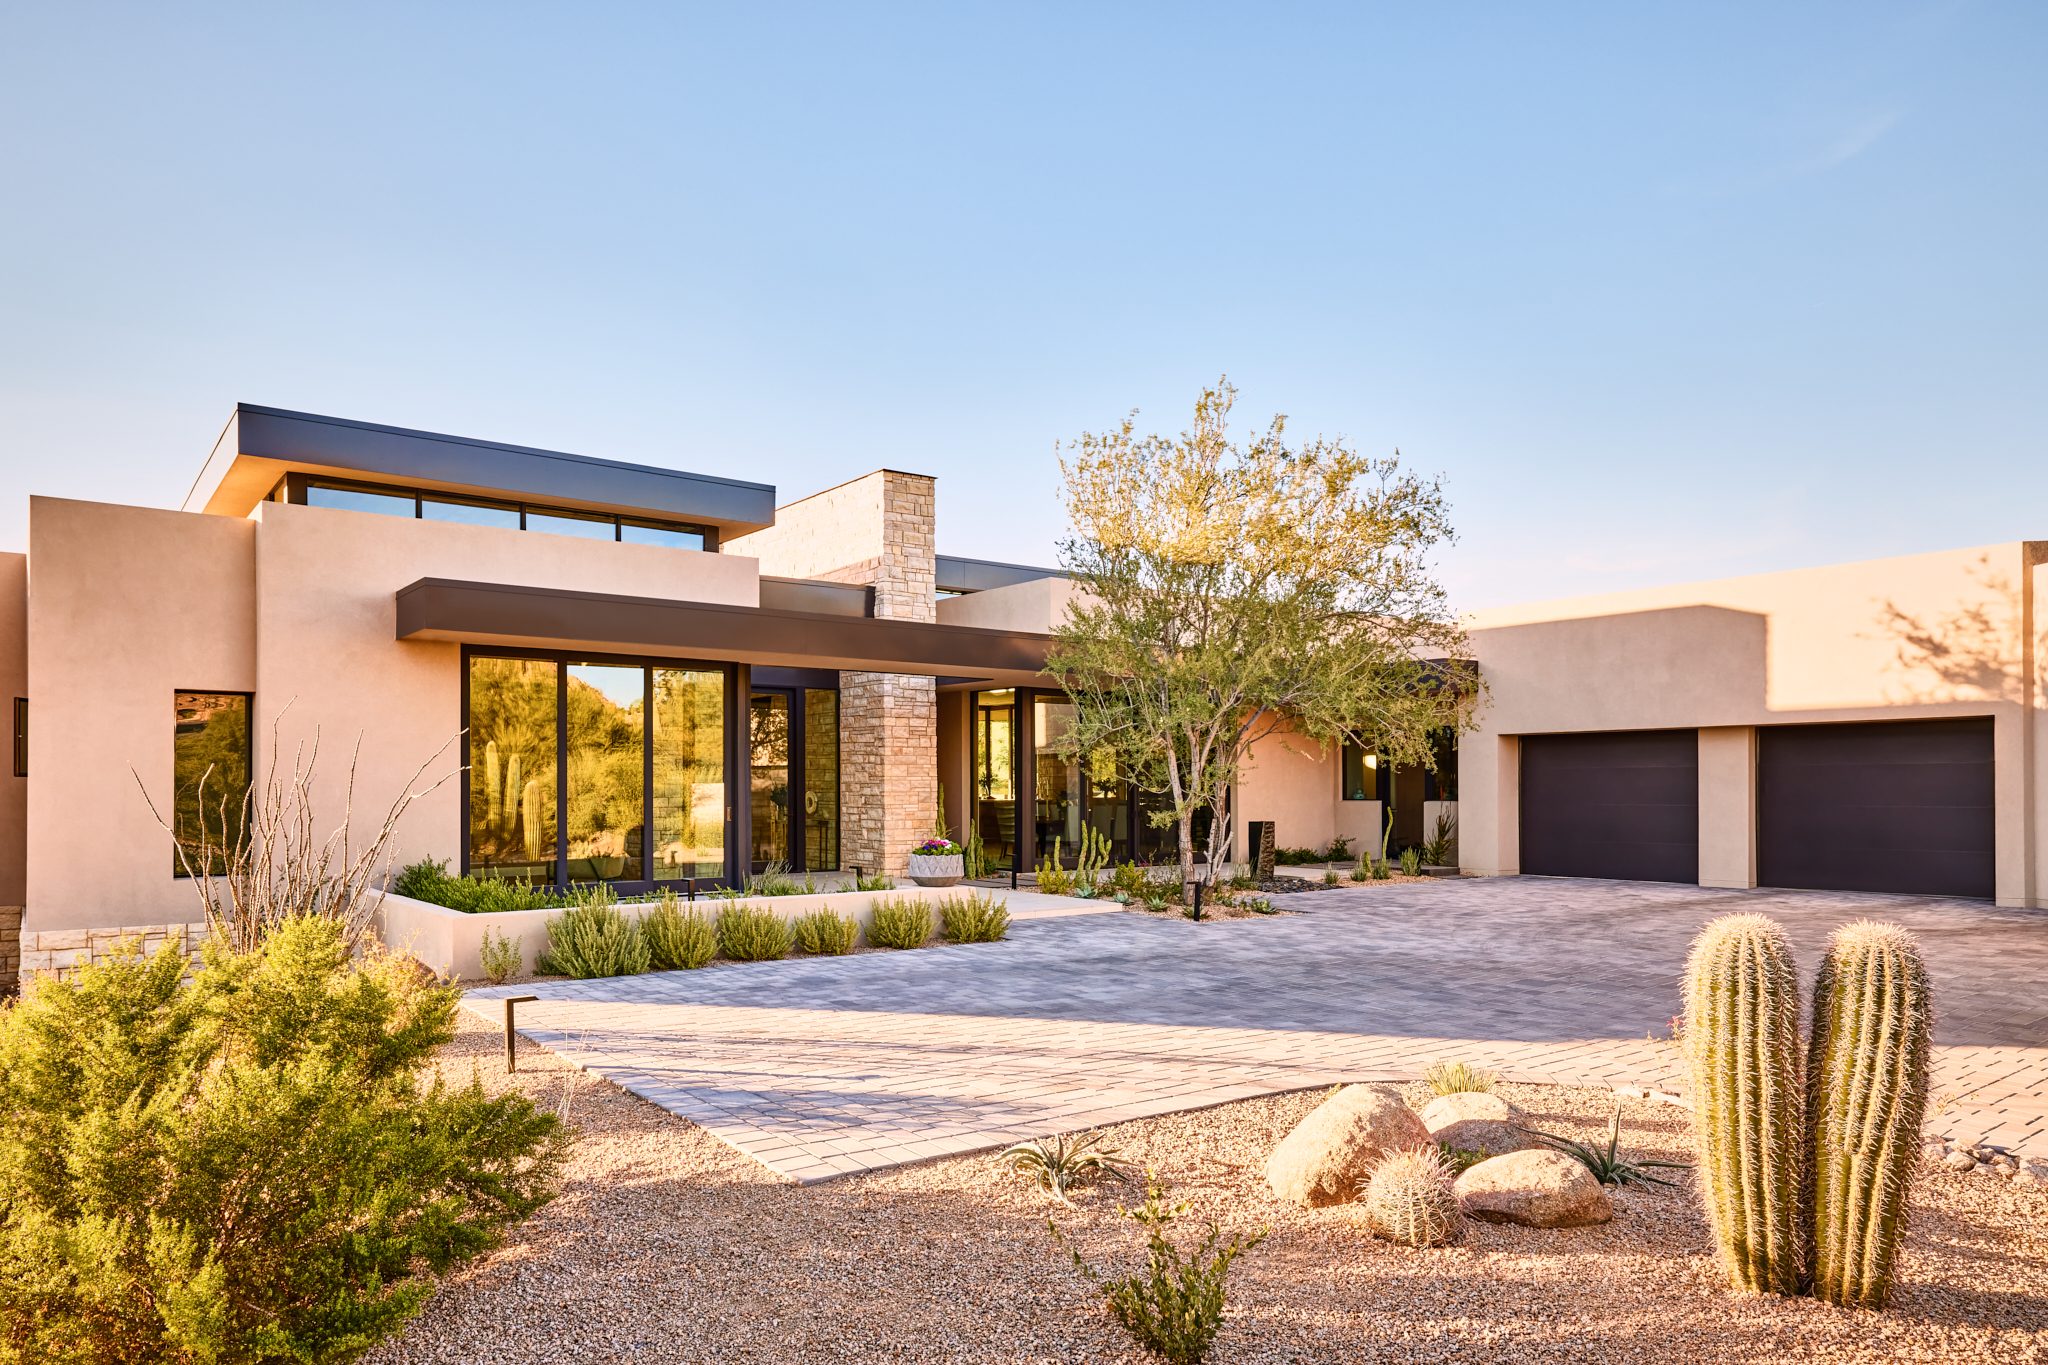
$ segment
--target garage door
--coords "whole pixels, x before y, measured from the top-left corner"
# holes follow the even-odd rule
[[[1521,740],[1520,789],[1521,870],[1528,874],[1687,882],[1698,879],[1698,737],[1695,729],[1527,736]]]
[[[1994,790],[1993,723],[1989,717],[1968,720],[1770,727],[1759,729],[1758,881],[1765,886],[1992,897],[1994,889]]]

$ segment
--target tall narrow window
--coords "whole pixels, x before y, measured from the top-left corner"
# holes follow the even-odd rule
[[[646,867],[644,805],[646,770],[645,732],[647,669],[637,666],[571,663],[565,669],[567,805],[565,827],[568,882],[643,879]]]
[[[469,869],[475,874],[545,882],[554,881],[556,846],[557,665],[553,661],[473,656],[469,662]]]
[[[1384,799],[1383,780],[1384,765],[1379,755],[1347,739],[1342,745],[1341,774],[1341,799],[1348,801],[1380,800]]]
[[[1063,753],[1060,747],[1074,723],[1074,703],[1041,695],[1033,697],[1034,781],[1036,846],[1040,857],[1049,857],[1057,839],[1062,862],[1078,860],[1083,810],[1082,770],[1078,758]]]
[[[726,781],[725,736],[725,676],[723,671],[655,667],[653,671],[652,698],[653,837],[654,880],[720,877],[725,873]]]
[[[974,795],[975,827],[991,866],[1012,867],[1019,849],[1015,739],[1016,727],[1016,691],[1006,689],[975,694],[974,750]]]
[[[803,815],[806,868],[814,872],[839,868],[839,771],[838,692],[826,689],[806,689],[803,695],[804,777]]]
[[[180,877],[196,870],[219,875],[244,841],[246,804],[251,781],[250,697],[243,693],[179,691],[174,694],[174,775],[172,872]]]
[[[18,777],[27,777],[28,713],[28,703],[26,698],[15,698],[13,710],[13,776]]]

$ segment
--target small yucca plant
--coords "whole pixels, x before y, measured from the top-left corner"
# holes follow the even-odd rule
[[[1038,1186],[1063,1204],[1071,1206],[1070,1192],[1086,1181],[1100,1177],[1123,1178],[1127,1164],[1114,1149],[1101,1146],[1102,1136],[1099,1131],[1082,1134],[1053,1135],[1015,1144],[1002,1153],[1002,1159],[1015,1169],[1032,1178]]]
[[[1691,1169],[1688,1163],[1657,1160],[1639,1160],[1621,1156],[1619,1148],[1621,1105],[1617,1098],[1606,1145],[1602,1147],[1532,1129],[1520,1130],[1541,1144],[1576,1159],[1604,1186],[1620,1186],[1634,1184],[1674,1187],[1676,1182],[1650,1173],[1657,1169]]]
[[[1424,1079],[1436,1096],[1464,1093],[1492,1093],[1498,1079],[1496,1072],[1462,1061],[1439,1061],[1428,1068]]]

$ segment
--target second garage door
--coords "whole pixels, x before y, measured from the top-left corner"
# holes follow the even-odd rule
[[[1525,736],[1521,739],[1520,790],[1521,871],[1528,874],[1686,882],[1698,880],[1698,734],[1690,729]]]
[[[1758,879],[1761,886],[1912,893],[1988,898],[1994,893],[1994,787],[1993,722],[1989,717],[1957,720],[1768,727],[1758,730]]]

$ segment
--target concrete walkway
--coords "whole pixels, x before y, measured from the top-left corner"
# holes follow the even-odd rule
[[[521,1032],[577,1064],[701,1125],[782,1173],[808,1181],[1250,1096],[1355,1080],[1412,1078],[1440,1057],[1479,1061],[1515,1080],[1678,1088],[1678,1058],[1666,1039],[1688,941],[1707,919],[1736,910],[1764,910],[1787,924],[1809,979],[1831,927],[1862,916],[1899,920],[1922,938],[1938,994],[1936,1109],[1929,1130],[2048,1157],[2048,916],[1969,902],[1824,893],[1710,891],[1694,887],[1528,878],[1390,884],[1303,893],[1279,901],[1295,914],[1204,924],[1022,894],[1008,942],[471,991],[469,1006],[496,1017],[495,996],[540,995],[519,1010]]]

